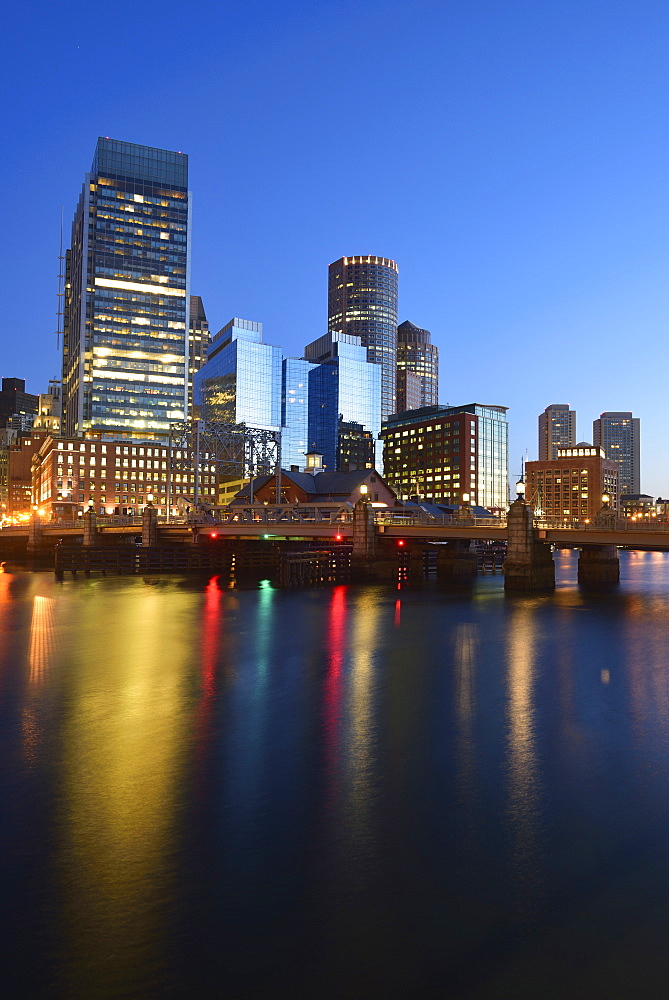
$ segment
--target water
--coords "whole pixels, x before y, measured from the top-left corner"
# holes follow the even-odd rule
[[[0,575],[0,955],[5,995],[79,998],[266,997],[323,998],[496,997],[543,998],[666,996],[669,912],[669,557],[655,553],[621,554],[621,588],[615,595],[583,596],[575,585],[575,553],[557,555],[558,587],[554,595],[505,597],[500,576],[480,579],[471,596],[440,591],[346,586],[303,592],[221,590],[216,579],[90,579],[55,583],[49,574]]]

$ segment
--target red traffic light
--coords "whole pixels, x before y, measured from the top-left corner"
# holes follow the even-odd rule
[[[397,543],[399,547],[400,546],[404,546],[405,544],[404,540],[399,539]]]
[[[213,539],[217,538],[218,537],[218,533],[214,531],[210,533],[210,537]]]

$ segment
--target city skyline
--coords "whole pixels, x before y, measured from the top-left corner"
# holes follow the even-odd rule
[[[49,8],[29,37],[40,73],[18,76],[18,43],[5,63],[14,97],[7,116],[15,155],[2,166],[8,199],[5,272],[12,288],[3,375],[26,379],[29,392],[42,392],[60,367],[54,330],[60,206],[64,205],[65,241],[83,168],[98,134],[189,153],[194,206],[192,293],[201,296],[213,330],[235,314],[263,321],[268,339],[293,356],[327,329],[327,266],[345,253],[385,255],[400,265],[399,318],[429,330],[442,356],[440,403],[480,397],[509,407],[511,476],[520,471],[521,457],[536,446],[536,415],[554,399],[565,399],[588,420],[602,411],[631,410],[643,421],[641,488],[658,496],[669,492],[668,457],[659,384],[642,365],[621,365],[632,349],[653,350],[654,368],[662,369],[667,318],[665,204],[666,149],[656,126],[667,69],[664,50],[669,14],[660,4],[648,3],[637,13],[567,4],[551,12],[515,2],[502,11],[487,3],[466,12],[424,2],[409,14],[398,4],[385,5],[382,26],[377,3],[345,4],[337,14],[300,4],[280,19],[262,2],[253,12],[225,11],[225,31],[233,55],[224,62],[211,59],[223,31],[223,13],[205,15],[196,38],[185,43],[197,72],[162,105],[127,100],[138,79],[160,97],[160,48],[169,23],[156,26],[156,52],[147,54],[138,39],[120,42],[117,56],[128,71],[111,92],[87,93],[79,78],[95,66],[102,13],[83,19],[76,3],[60,21]],[[354,146],[331,146],[331,73],[346,62],[358,93],[369,86],[375,113],[354,123]],[[388,74],[399,44],[406,59],[421,53],[420,72],[394,79],[388,94],[375,85]],[[371,59],[361,40],[373,25],[381,43]],[[254,76],[236,84],[251,47],[254,54]],[[8,33],[20,43],[28,27],[16,19]],[[361,31],[351,34],[344,25],[354,12]]]

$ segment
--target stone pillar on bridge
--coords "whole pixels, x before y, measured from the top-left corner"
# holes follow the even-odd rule
[[[505,582],[505,589],[511,591],[533,591],[554,589],[555,583],[555,575],[554,564],[549,544],[538,540],[533,522],[533,508],[520,496],[511,506],[507,516],[508,538],[508,550],[504,566]]]
[[[157,545],[158,539],[157,510],[155,506],[149,501],[144,508],[142,519],[142,547],[152,547]]]
[[[355,562],[367,562],[375,559],[377,552],[377,535],[374,517],[374,510],[367,501],[360,499],[355,504],[353,510],[353,542],[352,557]]]
[[[477,574],[477,558],[476,553],[470,551],[470,540],[453,540],[437,547],[437,576],[440,581],[446,583],[471,583]]]
[[[42,542],[42,523],[37,511],[33,511],[28,524],[28,532],[27,551],[29,554],[34,552],[41,548]]]
[[[606,587],[618,584],[620,577],[618,551],[615,545],[586,546],[581,549],[578,562],[578,582],[584,586],[596,588],[601,587]]]
[[[88,547],[96,546],[97,540],[97,520],[95,512],[93,508],[89,507],[82,516],[83,526],[83,546]]]

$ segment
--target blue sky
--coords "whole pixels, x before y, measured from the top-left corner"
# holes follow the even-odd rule
[[[24,378],[36,393],[60,370],[54,332],[60,211],[64,207],[66,234],[98,134],[188,152],[194,203],[192,291],[201,295],[214,331],[234,315],[263,321],[266,339],[297,355],[327,327],[327,264],[344,254],[372,253],[392,257],[400,266],[400,317],[430,329],[441,352],[441,401],[456,404],[473,401],[509,405],[512,475],[526,449],[536,458],[536,416],[550,402],[567,402],[577,410],[578,439],[592,439],[592,420],[603,410],[630,409],[641,418],[643,491],[669,495],[668,387],[669,249],[667,217],[669,52],[669,5],[665,2],[498,0],[357,0],[186,4],[82,4],[27,3],[6,14],[2,44],[4,154],[0,160],[4,198],[3,272],[9,287],[0,372]]]

